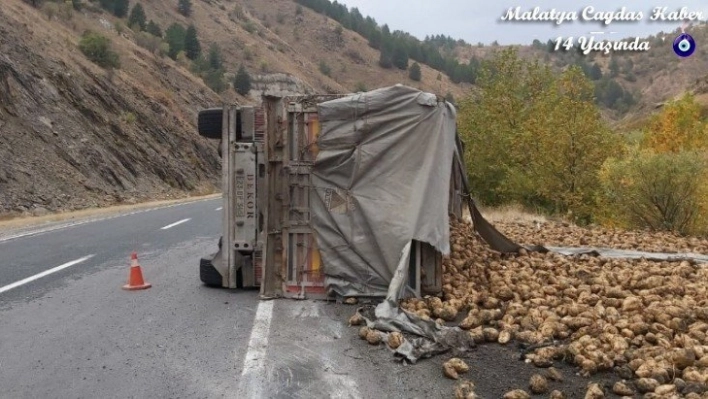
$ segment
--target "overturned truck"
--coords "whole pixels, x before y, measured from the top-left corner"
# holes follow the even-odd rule
[[[477,230],[492,247],[503,252],[516,252],[520,247],[507,239],[484,220],[469,199],[462,144],[456,132],[456,112],[453,106],[438,96],[400,85],[349,95],[315,95],[263,98],[262,105],[255,107],[227,106],[200,112],[198,125],[201,136],[221,140],[223,187],[223,233],[218,253],[200,260],[200,277],[205,284],[230,288],[259,287],[262,297],[312,298],[373,297],[397,298],[440,294],[442,290],[442,256],[449,253],[449,217],[462,217],[463,209],[469,209]]]

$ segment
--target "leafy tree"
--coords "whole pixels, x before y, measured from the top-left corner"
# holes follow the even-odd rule
[[[137,25],[142,32],[146,29],[146,15],[143,6],[138,2],[132,9],[128,21],[128,25],[132,27]]]
[[[416,62],[415,62],[410,66],[409,71],[409,78],[412,80],[416,81],[420,81],[422,77],[420,65]]]
[[[530,163],[531,177],[537,187],[535,193],[545,202],[551,204],[556,212],[572,211],[576,216],[587,222],[591,219],[599,186],[597,176],[603,164],[608,157],[618,153],[617,140],[602,120],[598,109],[594,102],[594,86],[584,75],[580,67],[571,67],[558,78],[544,97],[545,102],[541,106],[544,116],[532,121],[529,125],[529,130],[538,149]]]
[[[242,95],[246,95],[250,92],[251,88],[251,78],[247,71],[243,65],[241,65],[238,70],[234,78],[233,85],[236,92]]]
[[[187,56],[191,60],[195,60],[200,56],[201,52],[201,45],[198,39],[196,27],[190,24],[185,33],[184,44],[184,49]]]
[[[192,5],[191,0],[179,0],[178,3],[178,12],[183,15],[187,17],[191,16],[192,10]]]
[[[169,46],[169,50],[168,54],[171,59],[176,59],[178,53],[184,50],[185,44],[185,38],[186,32],[185,28],[181,25],[177,23],[172,23],[167,29],[165,33],[166,40]]]
[[[111,49],[111,44],[110,39],[100,34],[88,31],[83,34],[79,44],[80,51],[91,61],[104,68],[119,68],[120,66],[119,55]]]
[[[600,117],[598,107],[594,104],[593,85],[584,75],[580,67],[572,67],[557,77],[547,65],[520,59],[514,49],[505,49],[482,63],[477,80],[479,90],[459,102],[458,127],[467,145],[468,177],[473,190],[483,203],[493,205],[516,202],[557,212],[570,211],[587,221],[594,207],[594,199],[599,187],[596,176],[604,160],[615,152],[614,139]]]
[[[447,94],[446,92],[445,100],[450,103],[454,105],[456,104],[455,101],[454,97],[452,93],[448,92]]]
[[[701,115],[701,107],[692,94],[685,94],[682,98],[664,105],[662,111],[651,119],[642,144],[646,148],[659,152],[677,153],[682,151],[708,148],[708,123],[703,121]]]
[[[146,31],[154,36],[161,38],[163,35],[163,33],[160,27],[157,23],[152,20],[151,20],[147,23],[146,30]]]

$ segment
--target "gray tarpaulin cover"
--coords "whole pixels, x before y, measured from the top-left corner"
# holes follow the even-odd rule
[[[397,294],[404,287],[411,239],[426,242],[445,254],[449,253],[449,229],[448,206],[450,177],[455,145],[456,125],[454,107],[434,95],[401,85],[397,85],[321,103],[318,108],[321,131],[317,144],[319,151],[312,172],[312,222],[324,267],[325,285],[329,292],[342,296],[387,296],[390,284]]]

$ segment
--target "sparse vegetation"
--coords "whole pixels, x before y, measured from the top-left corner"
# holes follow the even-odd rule
[[[79,45],[80,51],[90,60],[103,68],[112,69],[120,68],[120,63],[119,56],[116,52],[112,50],[110,40],[106,37],[98,33],[87,31],[82,35]]]

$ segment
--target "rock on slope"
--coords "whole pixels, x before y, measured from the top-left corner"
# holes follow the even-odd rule
[[[138,47],[121,54],[122,68],[112,74],[89,62],[77,49],[78,34],[59,23],[49,23],[40,12],[19,1],[9,0],[0,11],[0,215],[33,211],[75,209],[150,198],[164,198],[189,192],[212,190],[219,177],[219,163],[215,145],[198,136],[194,128],[197,110],[219,102],[219,98],[182,69],[167,66]]]

